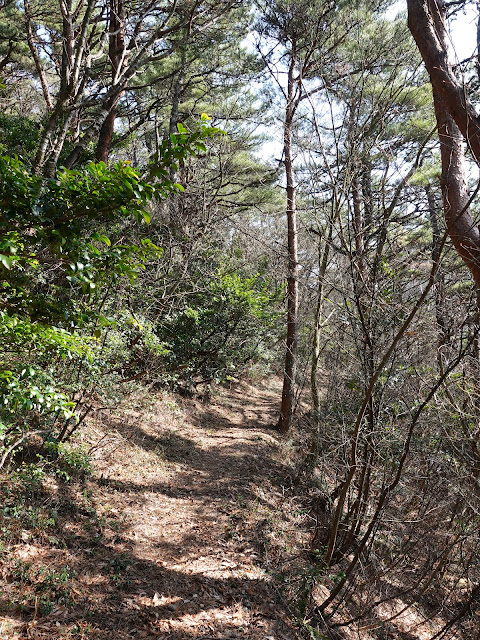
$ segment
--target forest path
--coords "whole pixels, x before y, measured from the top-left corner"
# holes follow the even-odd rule
[[[95,455],[95,473],[81,493],[70,496],[71,504],[76,503],[77,514],[63,524],[68,551],[30,545],[23,555],[42,559],[44,565],[60,567],[67,565],[74,570],[73,590],[76,607],[57,607],[46,617],[28,622],[20,639],[87,638],[121,640],[129,638],[290,640],[297,637],[262,565],[266,548],[265,513],[274,513],[275,503],[282,500],[282,480],[289,471],[281,460],[278,436],[272,428],[276,418],[281,390],[278,379],[255,384],[243,384],[221,391],[208,403],[164,395],[133,396],[129,405],[113,412],[99,411],[89,424],[86,437]],[[80,506],[88,494],[88,509]]]

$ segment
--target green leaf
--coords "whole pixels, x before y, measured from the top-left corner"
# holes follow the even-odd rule
[[[13,259],[10,257],[3,254],[0,254],[0,262],[5,268],[10,269],[13,263]]]
[[[109,238],[107,236],[103,235],[99,235],[98,238],[98,240],[110,247],[111,246],[111,242]]]

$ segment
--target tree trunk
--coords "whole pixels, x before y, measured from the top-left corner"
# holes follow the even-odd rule
[[[181,99],[184,88],[184,84],[186,69],[186,47],[182,46],[181,53],[180,69],[174,81],[169,122],[169,135],[175,135],[178,131],[177,127],[179,120],[180,107]],[[171,195],[165,203],[167,214],[173,230],[182,232],[182,225],[187,222],[183,217],[184,201],[183,194],[176,193]],[[177,182],[177,171],[172,167],[170,167],[169,174],[169,178],[173,183]]]
[[[443,347],[449,343],[452,329],[445,307],[445,274],[443,268],[439,265],[435,278],[434,292],[435,304],[435,315],[439,334],[438,341],[438,350],[437,359],[441,359]],[[437,206],[432,188],[429,184],[426,189],[430,222],[432,229],[432,260],[438,262],[442,236],[439,226],[437,212]]]
[[[126,63],[125,56],[124,26],[125,20],[125,9],[123,0],[111,0],[110,5],[109,28],[109,55],[111,66],[112,85],[116,83],[118,76],[121,72],[122,66]],[[103,123],[100,129],[96,152],[96,160],[99,161],[107,162],[112,140],[118,105],[120,101],[123,91],[116,95],[111,97],[107,103],[108,114]]]
[[[40,82],[44,99],[48,112],[52,111],[53,105],[44,70],[34,40],[34,36],[31,17],[30,6],[28,0],[24,2],[25,16],[25,22],[27,41],[28,46],[31,53]],[[10,54],[13,47],[10,47]],[[8,55],[6,59],[8,60]]]
[[[320,340],[323,316],[324,291],[325,279],[328,263],[333,233],[333,224],[334,216],[333,211],[328,224],[328,232],[325,238],[324,245],[322,250],[320,241],[318,249],[318,266],[319,270],[318,277],[317,297],[312,344],[312,359],[310,373],[310,381],[313,411],[313,416],[314,424],[312,445],[307,466],[311,469],[315,466],[320,450],[321,431],[320,412],[320,393],[318,385],[318,365],[321,353]]]
[[[435,0],[407,0],[408,8],[408,23],[426,66],[431,81],[442,159],[442,175],[441,179],[447,230],[456,250],[469,269],[478,287],[480,287],[480,232],[468,210],[469,199],[465,176],[463,143],[465,138],[477,161],[480,162],[480,120],[468,98],[464,85],[459,83],[453,72],[448,59],[448,38],[445,26],[445,3]]]
[[[296,84],[295,79],[296,57],[293,51],[288,74],[287,102],[286,106],[284,128],[284,151],[286,179],[288,246],[287,312],[287,331],[285,364],[280,415],[277,426],[278,430],[283,433],[287,432],[291,425],[294,409],[295,382],[296,372],[297,348],[298,281],[297,231],[296,216],[296,192],[292,145],[293,121],[298,102],[296,95]]]

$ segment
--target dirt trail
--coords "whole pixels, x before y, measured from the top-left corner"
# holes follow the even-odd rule
[[[129,408],[112,413],[100,412],[89,427],[88,437],[96,458],[95,478],[88,481],[88,500],[96,518],[87,518],[89,510],[78,506],[85,497],[70,496],[80,514],[62,523],[69,550],[49,549],[37,543],[23,545],[17,552],[27,558],[43,558],[43,565],[67,565],[75,570],[75,607],[56,606],[48,616],[29,621],[18,638],[96,638],[118,640],[129,638],[167,638],[289,640],[296,637],[278,596],[263,568],[265,546],[254,510],[270,500],[281,499],[281,480],[287,472],[280,459],[277,435],[272,429],[278,407],[279,383],[275,380],[257,385],[243,385],[224,391],[208,404],[197,401],[181,401],[170,396],[137,399]],[[270,485],[268,497],[263,490]]]

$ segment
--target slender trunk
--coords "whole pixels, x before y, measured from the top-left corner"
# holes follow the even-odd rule
[[[363,205],[364,209],[364,222],[365,236],[364,243],[366,248],[368,248],[368,240],[373,222],[374,213],[373,208],[372,177],[372,164],[370,160],[365,160],[362,169],[361,181]]]
[[[110,0],[110,6],[109,29],[109,55],[111,66],[112,85],[116,82],[122,67],[126,63],[125,54],[124,25],[125,21],[125,9],[123,0]],[[119,102],[123,94],[123,89],[118,95],[112,96],[108,101],[106,105],[108,113],[100,128],[96,152],[96,157],[97,161],[107,162],[112,141]]]
[[[27,42],[30,51],[39,77],[43,95],[48,112],[53,109],[53,105],[44,70],[35,44],[30,13],[30,6],[27,0],[24,4],[25,10],[25,18]]]
[[[374,304],[374,300],[367,301],[368,285],[372,285],[375,275],[374,267],[368,272],[365,248],[365,217],[371,213],[365,207],[360,189],[359,175],[361,174],[364,187],[367,182],[366,172],[370,173],[369,165],[362,163],[362,167],[356,169],[352,181],[352,207],[353,211],[352,224],[354,234],[355,250],[355,259],[353,263],[353,271],[355,299],[362,330],[361,349],[360,356],[363,360],[365,393],[367,393],[369,382],[374,374],[374,343],[371,327],[371,310]],[[342,523],[345,532],[342,540],[338,540],[336,552],[332,555],[332,562],[336,561],[339,554],[346,553],[349,546],[355,538],[355,533],[359,526],[362,511],[366,505],[370,488],[371,454],[375,447],[374,438],[376,427],[374,396],[373,391],[370,395],[365,411],[367,438],[363,453],[363,459],[358,459],[359,479],[356,484],[356,497],[351,508],[347,513]]]
[[[468,209],[469,196],[466,182],[465,163],[463,146],[464,142],[460,131],[455,122],[446,109],[444,101],[438,94],[434,93],[434,104],[440,142],[442,165],[442,171],[441,182],[447,231],[457,251],[469,268],[478,286],[480,286],[480,233]]]
[[[330,530],[330,535],[324,561],[327,567],[330,563],[335,549],[338,532],[346,497],[356,473],[358,465],[358,447],[362,423],[373,394],[378,379],[407,330],[427,297],[434,284],[438,262],[433,262],[428,282],[409,314],[396,334],[375,370],[369,383],[355,422],[350,442],[350,457],[349,466],[344,480],[338,492],[338,501]],[[444,245],[445,236],[441,242],[440,251]]]
[[[443,268],[439,267],[436,276],[436,281],[434,286],[435,308],[435,315],[439,333],[438,342],[438,352],[437,357],[441,358],[441,351],[444,346],[449,343],[451,331],[450,323],[445,308],[445,276]],[[438,254],[441,238],[436,205],[434,194],[430,184],[426,189],[430,221],[432,229],[432,260],[438,261]]]
[[[182,45],[180,68],[174,82],[170,115],[169,122],[169,134],[174,135],[178,131],[177,126],[179,119],[180,104],[185,76],[186,58],[186,48]],[[182,222],[186,222],[182,218],[184,199],[182,194],[172,194],[165,203],[167,214],[173,229],[181,230]],[[177,182],[177,172],[172,166],[169,171],[169,177],[172,182]]]
[[[63,148],[64,143],[67,136],[74,111],[70,110],[64,114],[64,119],[62,125],[57,134],[56,140],[48,159],[44,166],[43,173],[44,177],[52,178],[55,174],[59,157]]]
[[[360,279],[359,290],[358,294],[360,299],[362,296],[366,275],[366,269],[364,251],[364,225],[361,201],[360,189],[357,177],[354,177],[352,181],[353,218],[353,228],[355,239],[355,250],[357,271]]]
[[[83,57],[85,42],[81,39],[81,47],[76,41],[76,37],[71,10],[72,6],[71,0],[60,3],[62,18],[62,50],[60,88],[56,101],[43,132],[33,165],[34,174],[42,174],[48,177],[52,177],[56,170],[56,166],[66,138],[73,113],[73,104],[76,99],[75,95],[79,89],[72,75],[74,64],[74,52],[77,45],[77,55]],[[82,34],[86,31],[94,0],[89,0],[89,4],[83,21]],[[44,96],[49,87],[45,86]]]
[[[322,250],[319,242],[319,267],[317,297],[312,344],[312,358],[310,374],[310,379],[314,424],[312,448],[310,454],[311,460],[309,466],[313,468],[319,455],[321,436],[320,407],[320,394],[318,384],[318,364],[321,352],[320,343],[323,313],[324,291],[325,278],[328,262],[333,232],[333,213],[328,224],[328,233]]]
[[[181,53],[181,59],[180,68],[177,76],[176,77],[173,92],[171,109],[169,123],[169,133],[174,135],[177,131],[177,125],[179,118],[179,113],[180,101],[182,94],[185,75],[186,59],[186,50],[185,46],[182,46]]]
[[[49,154],[49,150],[51,150],[54,144],[53,140],[55,136],[55,132],[61,120],[65,113],[65,100],[59,98],[51,114],[43,131],[39,146],[33,164],[33,170],[36,175],[40,174]]]
[[[71,76],[74,56],[75,36],[72,14],[71,15],[72,4],[71,0],[60,1],[62,17],[62,53],[61,64],[60,95],[66,95],[72,93],[72,80]]]
[[[288,267],[287,292],[287,331],[285,364],[280,415],[277,426],[280,432],[285,433],[289,430],[292,421],[294,406],[297,348],[298,281],[297,229],[296,216],[296,192],[292,145],[293,123],[295,112],[298,105],[295,76],[296,60],[295,52],[293,50],[288,73],[288,83],[284,130],[284,152],[286,179],[287,213]]]

